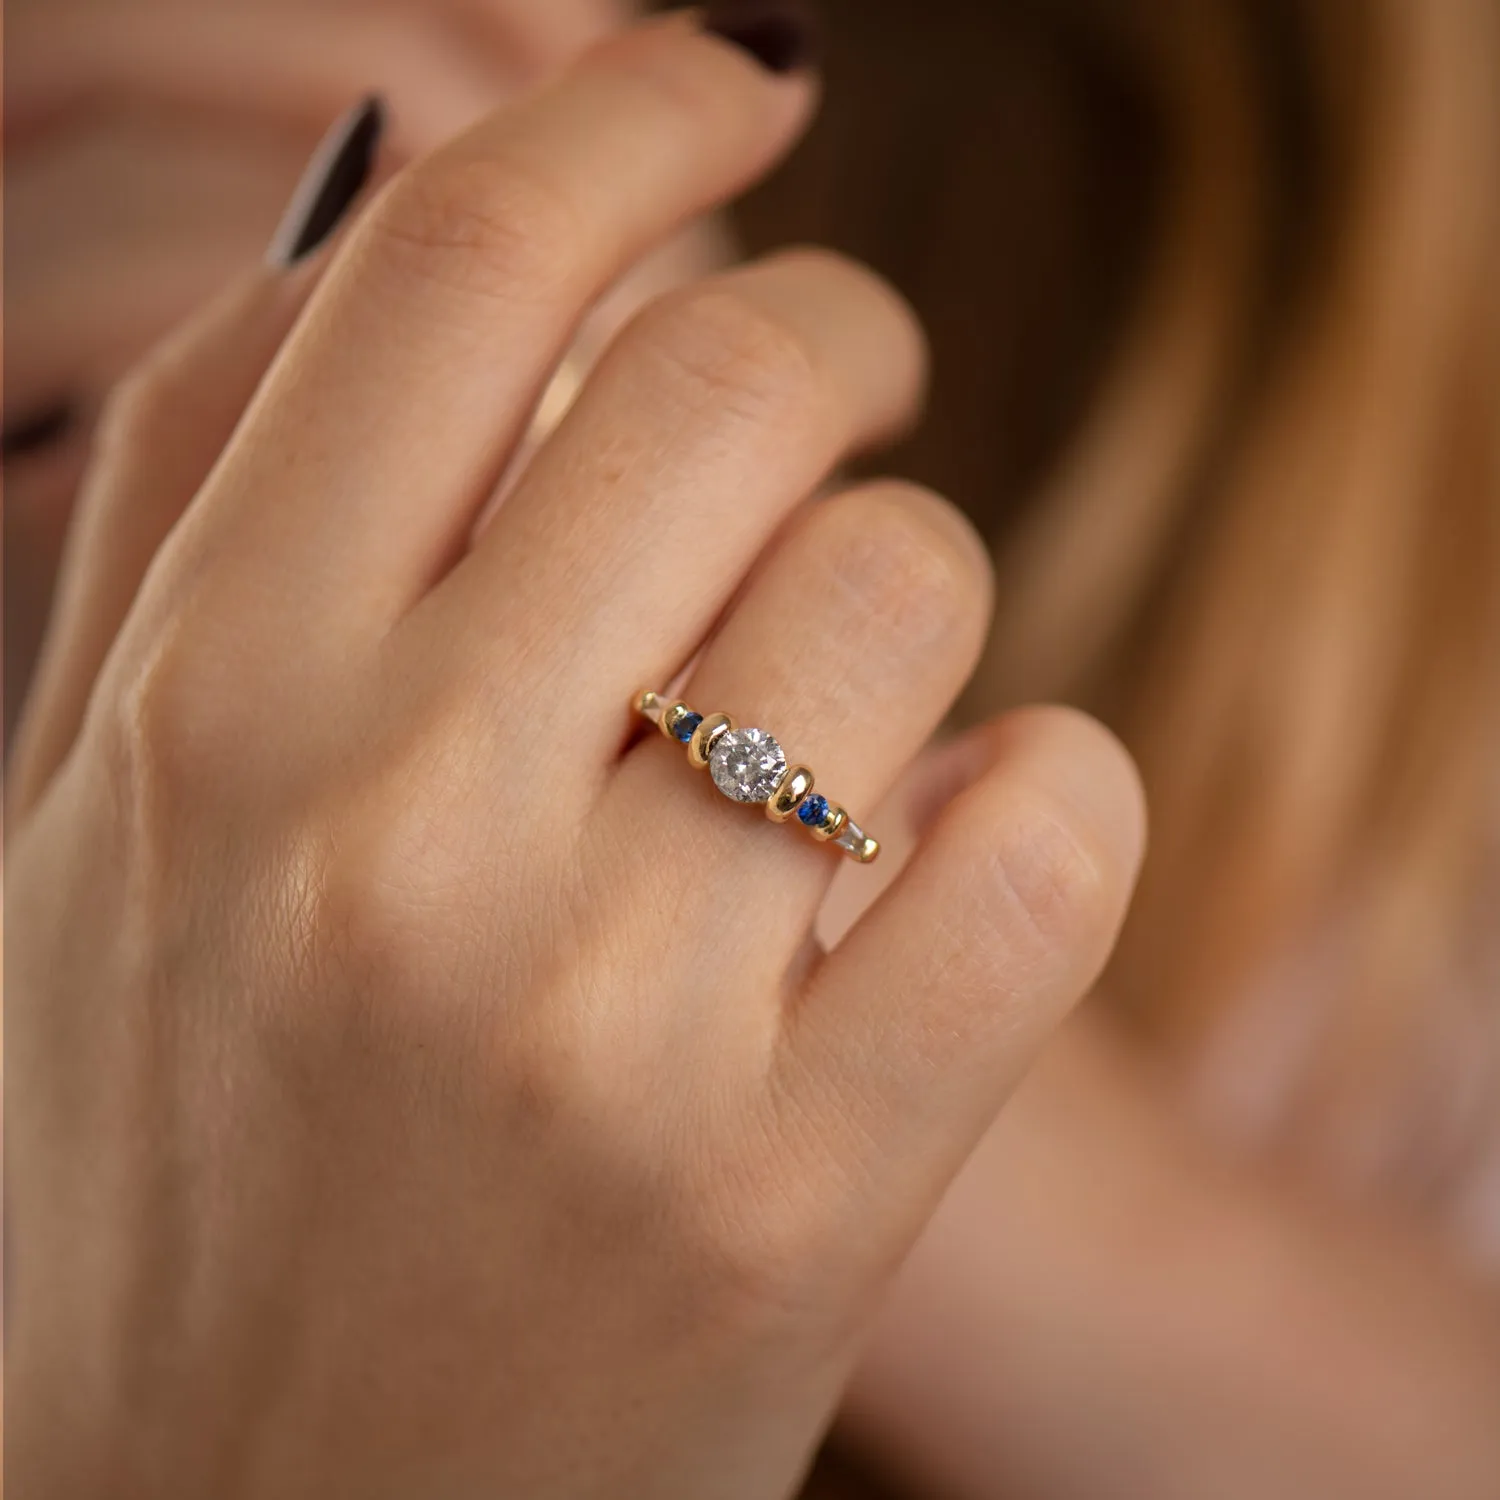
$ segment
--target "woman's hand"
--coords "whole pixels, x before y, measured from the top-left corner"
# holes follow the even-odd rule
[[[260,0],[250,5],[192,0],[15,0],[6,8],[6,357],[4,402],[7,728],[26,681],[46,617],[51,584],[98,409],[105,394],[163,333],[255,262],[307,152],[327,122],[373,91],[392,107],[387,158],[404,161],[425,153],[619,23],[628,7],[613,0]]]
[[[812,91],[678,18],[606,45],[555,86],[397,177],[340,246],[285,347],[259,375],[318,267],[258,276],[125,390],[75,540],[53,638],[15,768],[9,879],[12,1273],[9,1476],[27,1495],[780,1496],[790,1491],[837,1398],[871,1302],[1042,1038],[1093,979],[1112,939],[1140,853],[1142,814],[1129,762],[1108,735],[1067,712],[1018,715],[986,742],[903,874],[831,954],[809,936],[833,868],[829,849],[725,802],[655,735],[633,744],[625,709],[634,688],[691,669],[686,696],[772,728],[855,810],[872,805],[920,748],[967,676],[987,624],[987,560],[945,502],[892,482],[806,502],[843,455],[909,418],[921,386],[921,341],[903,305],[865,271],[821,253],[785,255],[666,296],[626,329],[472,547],[474,526],[584,310],[639,254],[764,171],[805,121]]]

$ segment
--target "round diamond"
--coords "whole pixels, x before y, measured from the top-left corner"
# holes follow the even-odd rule
[[[788,767],[786,757],[778,742],[765,731],[755,728],[731,729],[720,736],[710,755],[709,768],[714,783],[726,797],[741,803],[766,803]]]

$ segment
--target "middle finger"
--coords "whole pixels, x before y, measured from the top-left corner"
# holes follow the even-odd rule
[[[666,684],[692,655],[778,527],[850,449],[877,439],[909,417],[920,393],[924,364],[922,336],[905,304],[873,274],[831,253],[800,251],[706,280],[648,308],[605,357],[566,420],[537,457],[470,555],[411,617],[420,653],[441,652],[466,698],[494,699],[494,724],[505,699],[543,693],[583,706],[571,744],[596,771],[604,771],[619,743],[619,706],[642,680]]]
[[[331,642],[385,631],[451,564],[528,422],[532,406],[593,298],[675,227],[743,187],[789,143],[811,102],[806,79],[775,78],[740,52],[675,17],[612,40],[538,97],[492,120],[395,180],[351,235],[200,502],[174,577],[204,581],[211,567],[217,597],[263,600],[269,585],[294,603],[262,645],[273,656],[302,648],[309,636]]]

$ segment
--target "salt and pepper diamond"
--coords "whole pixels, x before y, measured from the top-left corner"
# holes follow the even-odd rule
[[[814,836],[863,864],[877,858],[880,847],[843,809],[812,789],[813,775],[805,766],[790,767],[785,752],[773,736],[757,728],[735,728],[728,715],[717,713],[706,717],[679,700],[670,702],[652,690],[642,690],[633,701],[634,710],[660,729],[667,738],[688,746],[689,763],[708,770],[721,793],[737,803],[762,805],[775,823],[793,816]]]
[[[769,800],[787,769],[785,752],[773,736],[757,728],[729,729],[718,738],[709,757],[709,770],[715,784],[724,795],[734,801],[747,804],[765,803]]]

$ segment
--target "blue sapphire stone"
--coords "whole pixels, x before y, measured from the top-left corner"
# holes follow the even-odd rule
[[[674,729],[674,733],[677,740],[685,744],[690,741],[694,732],[703,721],[703,715],[695,713],[688,713],[680,719]]]
[[[803,801],[798,810],[798,817],[803,824],[809,827],[817,827],[823,824],[828,817],[829,807],[827,799],[820,794],[813,794]]]

